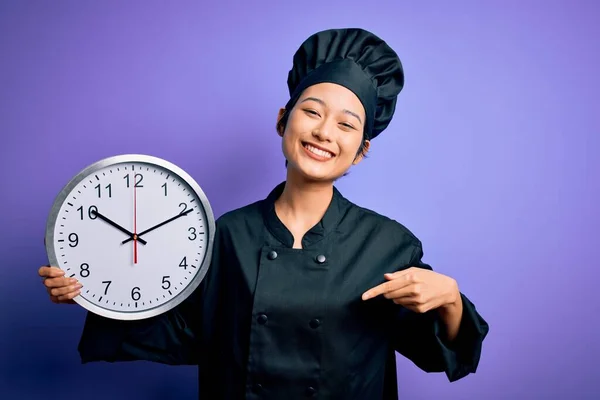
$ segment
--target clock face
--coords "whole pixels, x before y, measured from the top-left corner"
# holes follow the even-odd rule
[[[210,262],[214,219],[209,203],[197,183],[184,171],[164,160],[148,156],[124,155],[109,158],[98,162],[82,171],[65,187],[56,200],[48,221],[46,243],[51,264],[62,268],[68,277],[74,277],[82,284],[81,293],[74,300],[89,310],[104,316],[117,319],[142,319],[163,313],[180,303],[196,288],[205,275]]]

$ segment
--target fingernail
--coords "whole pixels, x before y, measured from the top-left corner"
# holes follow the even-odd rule
[[[75,278],[70,278],[69,282],[72,284],[73,284],[77,283],[77,279]]]

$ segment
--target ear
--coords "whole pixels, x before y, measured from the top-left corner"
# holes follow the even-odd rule
[[[277,132],[279,136],[283,137],[284,131],[284,127],[280,127],[279,124],[279,123],[283,116],[286,110],[285,108],[280,108],[278,113],[276,127]]]
[[[362,161],[368,152],[370,148],[370,142],[369,140],[365,140],[364,146],[364,150],[359,154],[357,156],[353,162],[353,165],[356,165]]]

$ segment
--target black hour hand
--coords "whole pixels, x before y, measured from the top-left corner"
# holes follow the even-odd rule
[[[109,224],[121,231],[129,236],[129,237],[128,241],[134,239],[134,233],[133,233],[119,225],[105,216],[94,210],[90,211],[92,213]],[[148,243],[145,240],[141,239],[138,236],[137,240],[144,245]]]
[[[191,207],[190,209],[184,212],[178,214],[154,226],[146,230],[141,232],[137,235],[138,239],[139,240],[141,241],[143,239],[139,239],[140,236],[145,234],[158,228],[181,217],[186,215],[190,212],[194,210]],[[124,244],[134,239],[131,237],[122,242],[122,244]]]

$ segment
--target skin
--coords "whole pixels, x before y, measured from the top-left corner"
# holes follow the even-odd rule
[[[349,90],[336,84],[324,83],[308,87],[300,97],[291,111],[285,129],[277,133],[282,137],[282,150],[288,162],[286,184],[283,193],[275,203],[276,214],[294,235],[294,248],[301,248],[301,237],[322,218],[331,200],[333,193],[333,182],[344,174],[353,165],[357,165],[364,158],[364,154],[357,155],[363,136],[363,126],[365,119],[365,111],[359,99]],[[312,158],[302,144],[309,143],[332,153],[333,157],[325,161]],[[280,109],[278,119],[282,117],[285,110]],[[368,140],[365,144],[367,150],[370,145]]]
[[[358,97],[345,87],[330,83],[322,83],[306,88],[290,112],[286,126],[277,131],[282,141],[282,150],[288,162],[286,184],[282,194],[275,202],[275,212],[294,237],[294,248],[302,248],[301,239],[307,231],[321,220],[332,198],[334,182],[351,168],[361,162],[370,147],[370,142],[365,140],[365,152],[358,153],[362,142],[365,119],[365,111]],[[451,341],[457,336],[462,316],[462,304],[459,289],[455,280],[437,272],[412,267],[405,270],[384,275],[386,282],[364,291],[363,302],[380,295],[419,314],[436,309],[446,327],[447,340]],[[75,303],[72,299],[80,293],[81,285],[74,279],[66,278],[63,271],[55,267],[43,266],[38,270],[51,299],[55,303]],[[311,156],[303,146],[306,142],[332,153],[332,157],[321,159]],[[279,109],[278,122],[284,114],[285,109]]]

